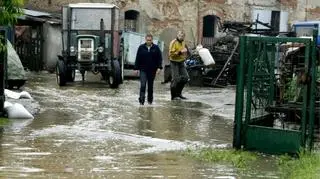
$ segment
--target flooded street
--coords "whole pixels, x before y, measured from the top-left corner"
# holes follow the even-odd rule
[[[232,138],[234,107],[234,94],[233,89],[222,89],[187,87],[184,94],[190,99],[185,101],[170,101],[169,84],[161,84],[161,78],[157,79],[155,83],[155,102],[151,105],[140,106],[138,102],[138,92],[139,82],[135,80],[125,80],[119,89],[110,89],[107,84],[96,77],[88,76],[88,80],[83,84],[79,81],[64,87],[59,87],[56,83],[54,74],[41,73],[37,75],[31,75],[25,87],[26,91],[30,92],[34,99],[39,102],[40,110],[33,120],[13,120],[4,127],[1,137],[0,159],[1,163],[0,176],[6,178],[130,178],[259,178],[277,178],[272,165],[262,160],[256,167],[257,170],[244,173],[238,172],[233,166],[200,162],[183,155],[180,152],[190,148],[201,147],[231,147]]]

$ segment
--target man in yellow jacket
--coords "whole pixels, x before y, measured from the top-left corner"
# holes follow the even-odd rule
[[[169,56],[171,72],[172,76],[171,86],[171,100],[174,100],[178,98],[182,99],[186,99],[186,97],[182,96],[182,91],[186,83],[188,82],[189,78],[188,73],[186,69],[184,61],[185,61],[187,56],[188,50],[184,40],[186,34],[182,31],[178,31],[176,39],[172,40],[169,46]]]

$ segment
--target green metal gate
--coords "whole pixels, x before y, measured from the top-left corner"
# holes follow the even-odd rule
[[[240,63],[238,66],[238,72],[235,115],[234,136],[233,146],[236,148],[243,148],[249,150],[255,150],[268,153],[295,153],[307,144],[311,149],[313,144],[313,136],[315,112],[316,68],[316,42],[306,38],[290,38],[240,36]],[[296,84],[297,94],[298,98],[292,98],[288,91],[292,90],[290,84]]]

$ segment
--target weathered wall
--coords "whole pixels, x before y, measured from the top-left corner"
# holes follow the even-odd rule
[[[299,20],[303,20],[307,17],[310,20],[320,19],[320,1],[318,0],[238,0],[50,0],[29,0],[28,7],[50,11],[59,11],[62,5],[69,3],[80,2],[99,2],[116,3],[121,8],[123,13],[128,10],[135,10],[140,12],[139,31],[144,32],[149,31],[158,35],[166,28],[173,28],[177,29],[182,28],[188,32],[188,38],[197,37],[197,36],[201,37],[202,18],[207,15],[214,15],[218,16],[223,20],[238,20],[243,21],[250,20],[251,10],[254,8],[276,10],[284,10],[290,12],[289,21]],[[306,6],[308,15],[306,16]]]
[[[307,0],[308,4],[307,5],[307,19],[314,20],[312,19],[316,19],[320,20],[320,0]]]
[[[44,38],[43,53],[45,69],[49,70],[50,71],[54,71],[57,59],[57,54],[61,54],[62,49],[61,40],[62,42],[61,27],[60,25],[49,24],[48,22],[43,25]]]
[[[77,2],[97,2],[116,3],[121,9],[123,17],[126,10],[135,10],[140,13],[139,20],[139,32],[150,32],[161,37],[165,42],[167,44],[176,30],[181,29],[186,30],[187,38],[190,42],[197,42],[202,36],[203,17],[207,15],[215,15],[224,20],[249,21],[251,18],[251,11],[254,9],[281,10],[289,12],[289,23],[298,20],[320,20],[320,0],[51,0],[51,4],[48,4],[49,0],[29,0],[28,7],[32,6],[34,8],[49,11],[60,11],[62,5]],[[123,25],[123,22],[119,23]]]

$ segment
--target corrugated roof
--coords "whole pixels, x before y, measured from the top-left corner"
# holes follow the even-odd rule
[[[52,14],[44,12],[32,10],[25,9],[21,9],[23,10],[23,14],[18,18],[21,20],[30,20],[45,23],[43,22],[47,22],[51,24],[61,24],[61,19],[53,16]]]
[[[51,14],[44,12],[37,11],[25,9],[23,9],[23,14],[26,15],[36,17],[51,17]]]

